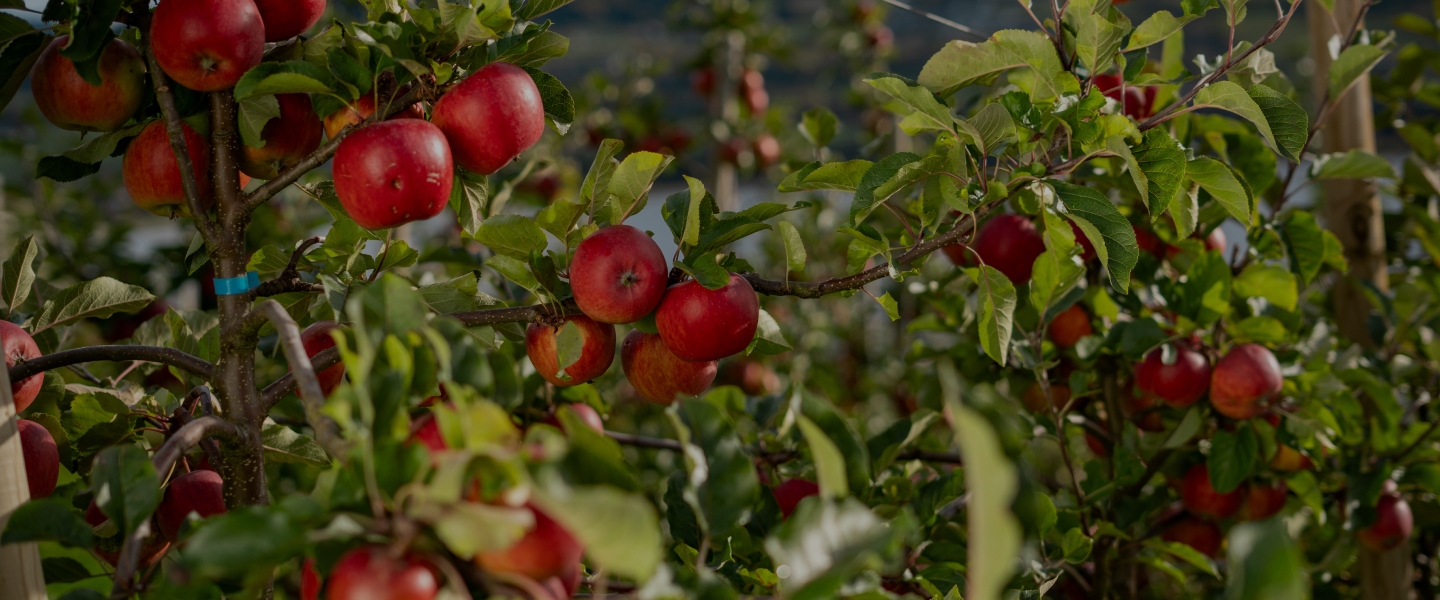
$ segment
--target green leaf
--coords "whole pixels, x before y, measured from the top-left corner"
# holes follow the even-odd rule
[[[1360,149],[1353,149],[1343,153],[1329,153],[1317,157],[1311,166],[1311,177],[1315,179],[1353,179],[1384,178],[1395,179],[1396,175],[1392,166],[1387,160],[1370,152]]]
[[[1385,49],[1369,44],[1354,44],[1342,51],[1331,65],[1328,75],[1327,89],[1330,101],[1337,102],[1349,88],[1363,75],[1367,73],[1388,53]]]
[[[858,159],[844,162],[826,163],[812,162],[786,177],[777,190],[784,193],[827,189],[853,192],[858,188],[863,177],[875,163]]]
[[[1310,566],[1298,544],[1291,536],[1284,519],[1270,519],[1260,522],[1243,523],[1229,530],[1227,546],[1227,598],[1253,599],[1296,600],[1310,598]]]
[[[917,113],[924,124],[924,128],[954,133],[954,118],[947,107],[927,88],[897,75],[887,74],[873,75],[865,80],[870,86],[885,93]]]
[[[55,541],[72,547],[88,549],[92,544],[92,527],[85,522],[68,507],[66,503],[58,498],[48,498],[31,501],[21,505],[10,514],[3,534],[0,538],[0,544],[9,544],[40,541]]]
[[[1219,252],[1205,252],[1198,257],[1186,274],[1186,282],[1182,285],[1178,306],[1178,312],[1194,321],[1202,327],[1208,326],[1229,313],[1231,309],[1230,303],[1232,283],[1231,269]]]
[[[105,448],[96,456],[91,475],[91,489],[97,505],[119,530],[127,535],[133,531],[155,511],[160,501],[159,479],[145,450],[133,445],[122,445]]]
[[[28,298],[35,279],[33,263],[38,253],[39,247],[32,234],[17,242],[10,255],[0,267],[0,300],[7,308],[7,316],[20,308]]]
[[[1169,554],[1181,560],[1214,577],[1220,577],[1212,561],[1208,557],[1185,543],[1164,541],[1159,538],[1150,538],[1142,542],[1147,546]]]
[[[514,214],[500,214],[483,221],[474,238],[498,254],[524,260],[529,258],[532,252],[544,250],[548,242],[544,232],[532,219]]]
[[[881,305],[892,322],[900,319],[898,303],[888,291],[879,297],[875,298],[877,302]]]
[[[1186,168],[1186,151],[1162,128],[1157,127],[1146,131],[1142,143],[1132,147],[1132,153],[1136,163],[1144,174],[1148,183],[1147,193],[1149,214],[1152,222],[1157,222],[1166,211],[1184,179]]]
[[[711,290],[718,290],[729,284],[730,275],[719,263],[720,255],[713,251],[705,251],[686,257],[684,261],[677,262],[673,265],[692,277],[705,288]]]
[[[247,72],[235,85],[234,94],[237,101],[257,96],[286,93],[304,93],[333,94],[333,79],[329,73],[316,65],[303,61],[290,61],[281,63],[273,62],[261,63]]]
[[[788,221],[778,221],[777,230],[780,235],[785,254],[787,273],[794,273],[803,271],[807,263],[808,258],[806,249],[796,227]]]
[[[791,351],[792,347],[785,338],[776,320],[762,308],[759,312],[756,334],[745,351],[748,356],[754,354],[772,356]]]
[[[1234,292],[1242,298],[1262,297],[1277,306],[1291,312],[1295,311],[1298,300],[1298,290],[1294,276],[1288,269],[1278,266],[1252,262],[1234,281]]]
[[[1253,221],[1254,204],[1248,190],[1243,186],[1229,167],[1220,162],[1208,157],[1198,157],[1187,163],[1186,176],[1214,198],[1225,209],[1228,214],[1247,226]]]
[[[62,154],[65,158],[81,163],[98,163],[113,155],[120,142],[131,137],[138,135],[149,123],[147,122],[126,127],[102,134],[89,140],[77,147],[67,151]]]
[[[555,10],[568,4],[574,0],[529,0],[517,8],[513,9],[515,18],[519,20],[533,20],[537,17]]]
[[[1262,84],[1254,84],[1247,92],[1261,110],[1274,135],[1271,141],[1283,156],[1298,162],[1308,139],[1309,127],[1308,115],[1302,107],[1285,95]]]
[[[53,327],[67,325],[88,318],[105,318],[118,312],[132,312],[144,307],[154,300],[154,296],[143,288],[122,283],[109,277],[102,277],[73,285],[51,296],[27,325],[32,336]]]
[[[1324,235],[1312,213],[1305,211],[1292,211],[1283,226],[1283,236],[1288,245],[1288,251],[1292,270],[1301,276],[1302,284],[1308,286],[1323,265],[1326,249]]]
[[[434,532],[447,549],[462,559],[471,559],[477,552],[492,550],[503,550],[521,539],[527,530],[534,526],[534,517],[527,509],[495,506],[477,502],[459,502],[443,504],[424,502],[415,502],[406,506],[411,517],[432,526]]]
[[[624,148],[624,142],[614,139],[604,139],[597,150],[596,156],[581,186],[580,199],[587,208],[594,202],[603,202],[605,198],[605,192],[615,171],[620,163],[613,158]]]
[[[525,70],[532,76],[540,93],[546,118],[553,128],[562,136],[566,134],[575,118],[575,103],[572,96],[559,79],[535,68],[526,67]]]
[[[101,163],[84,163],[62,156],[48,156],[40,158],[36,168],[36,178],[48,178],[58,182],[72,182],[97,173],[100,169]]]
[[[990,40],[977,44],[961,41],[952,41],[931,58],[922,69],[918,79],[920,84],[943,96],[947,96],[962,87],[988,81],[1007,70],[1025,67],[1032,69],[1037,83],[1033,100],[1045,100],[1059,98],[1066,90],[1058,82],[1064,69],[1050,39],[1040,32],[1020,30],[1004,30],[995,33]]]
[[[1213,437],[1209,455],[1206,462],[1212,487],[1219,493],[1228,493],[1237,489],[1256,467],[1259,455],[1259,443],[1252,427],[1242,426],[1234,433],[1222,430],[1216,431]]]
[[[685,244],[694,246],[699,243],[701,207],[707,194],[704,184],[699,180],[686,175],[684,178],[688,187],[689,195],[683,232],[680,240]]]
[[[797,125],[800,132],[805,139],[818,149],[826,147],[834,138],[839,128],[839,123],[835,114],[825,107],[818,107],[805,112],[802,116],[802,121]]]
[[[797,423],[810,449],[822,495],[828,498],[841,498],[849,495],[849,490],[844,459],[837,447],[813,421],[801,415],[797,417]]]
[[[1067,215],[1089,238],[1100,259],[1106,266],[1111,285],[1121,293],[1128,293],[1130,275],[1140,255],[1133,228],[1110,200],[1092,188],[1064,183],[1054,180],[1047,180],[1067,209]]]
[[[484,221],[484,213],[489,193],[487,176],[465,171],[457,167],[448,206],[454,209],[459,223],[465,235],[475,237]]]
[[[559,198],[543,209],[536,215],[535,220],[539,227],[550,233],[561,241],[566,240],[578,221],[580,216],[584,214],[584,207],[580,204],[565,198]]]
[[[1004,274],[987,264],[977,268],[964,269],[966,273],[978,286],[980,317],[980,327],[979,331],[981,344],[986,354],[1002,366],[1007,363],[1013,320],[1013,315],[1017,298],[1014,286]]]
[[[1184,26],[1199,17],[1194,15],[1188,15],[1177,18],[1167,11],[1156,12],[1135,28],[1124,51],[1126,53],[1141,49],[1160,42],[1181,31]]]
[[[566,454],[564,463],[568,480],[571,484],[588,485],[611,485],[629,492],[639,492],[642,488],[633,468],[627,462],[619,444],[607,436],[592,429],[582,421],[574,409],[563,405],[556,413],[569,439],[570,447]]]
[[[25,30],[32,29],[24,20],[7,13],[3,19],[3,24],[10,42],[0,45],[0,79],[0,109],[7,105],[25,82],[32,69],[33,65],[45,48],[49,46],[54,38],[41,32],[25,33]]]
[[[697,487],[696,503],[712,533],[722,534],[744,524],[761,491],[755,469],[729,417],[715,404],[701,399],[685,399],[678,403],[676,410],[679,421],[674,421],[682,443],[686,445],[687,476],[690,484]],[[697,449],[700,456],[693,455]]]
[[[241,135],[242,143],[246,146],[257,148],[263,148],[266,143],[262,136],[264,126],[273,119],[279,118],[280,114],[278,99],[273,95],[261,95],[251,97],[238,101],[239,108],[238,112],[237,127]]]
[[[872,484],[871,462],[866,443],[856,430],[851,420],[826,399],[819,395],[802,393],[800,405],[801,413],[815,423],[835,445],[843,457],[850,490],[865,490],[870,488]]]
[[[1296,145],[1295,136],[1300,135],[1299,143],[1303,145],[1308,125],[1304,122],[1294,123],[1295,111],[1300,108],[1292,102],[1286,105],[1280,101],[1278,92],[1266,89],[1255,94],[1271,105],[1271,113],[1282,119],[1273,125],[1281,125],[1284,144],[1279,143],[1272,127],[1272,122],[1253,96],[1239,85],[1229,81],[1218,81],[1207,86],[1195,95],[1194,108],[1210,107],[1219,108],[1236,114],[1251,122],[1270,145],[1288,156],[1292,150],[1297,153],[1300,146]]]
[[[1075,51],[1081,62],[1089,68],[1092,73],[1102,72],[1109,67],[1130,28],[1129,21],[1121,14],[1118,20],[1119,24],[1110,20],[1109,3],[1090,0],[1072,0],[1072,4],[1064,15],[1065,21],[1075,29]],[[1102,9],[1096,12],[1097,5]]]
[[[567,320],[555,337],[557,360],[559,371],[556,375],[560,378],[568,381],[571,377],[564,371],[577,362],[581,359],[584,343],[584,337],[578,325],[573,321]]]
[[[512,282],[532,292],[536,292],[540,287],[538,281],[530,271],[527,262],[505,255],[495,255],[485,261],[485,265],[490,267]]]
[[[87,567],[75,559],[67,557],[48,557],[42,559],[42,572],[47,584],[72,583],[99,576],[104,573],[91,573]]]
[[[498,56],[496,60],[533,68],[539,67],[553,59],[562,57],[569,53],[570,40],[562,35],[549,30],[539,32],[522,44],[517,44]],[[524,36],[529,36],[533,27],[525,32]],[[504,44],[506,40],[502,39],[500,43]]]
[[[1074,564],[1078,564],[1086,561],[1090,555],[1093,540],[1087,536],[1080,528],[1076,527],[1066,531],[1062,541],[1062,554],[1065,561]]]
[[[1022,529],[1011,508],[1019,486],[1019,475],[1004,450],[998,432],[982,414],[962,403],[959,378],[952,364],[947,360],[939,365],[939,376],[947,420],[951,425],[965,468],[965,487],[970,494],[967,510],[967,560],[965,597],[977,600],[999,598],[1012,576],[1021,547]]]
[[[983,151],[988,154],[994,153],[1000,144],[1014,139],[1016,134],[1015,124],[1008,111],[1000,103],[989,103],[973,117],[968,119],[968,123],[980,134]]]
[[[278,463],[297,463],[324,469],[330,466],[331,459],[315,440],[299,433],[288,427],[268,420],[261,429],[261,442],[266,460]]]
[[[1076,286],[1085,273],[1085,268],[1077,257],[1064,252],[1057,252],[1053,250],[1047,250],[1036,259],[1032,272],[1032,277],[1029,288],[1030,304],[1043,313]]]
[[[771,531],[763,544],[778,572],[788,573],[788,577],[778,580],[782,597],[797,600],[811,600],[842,597],[838,588],[856,577],[863,570],[873,569],[875,565],[893,562],[901,551],[900,545],[914,527],[912,519],[902,517],[882,519],[859,501],[851,498],[838,502],[812,498],[801,502],[795,513]]]
[[[625,218],[637,213],[645,204],[650,187],[675,157],[651,152],[640,151],[630,154],[615,169],[606,189],[608,195],[611,199],[610,204],[611,213],[608,222],[612,224],[621,224]]]
[[[263,569],[296,555],[302,550],[306,535],[322,528],[324,522],[316,522],[324,513],[315,500],[305,495],[291,495],[270,506],[253,506],[238,508],[205,520],[191,533],[181,551],[180,560],[195,577],[214,579],[237,576],[258,568]]]
[[[846,225],[852,227],[862,222],[877,207],[889,198],[889,194],[882,196],[876,192],[883,186],[892,194],[899,188],[884,185],[893,179],[901,179],[901,170],[912,164],[920,163],[921,157],[913,153],[901,152],[888,156],[871,166],[861,179],[856,191],[849,210],[849,219]],[[907,177],[914,171],[906,170]]]

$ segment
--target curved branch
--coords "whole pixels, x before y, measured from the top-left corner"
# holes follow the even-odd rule
[[[158,104],[160,105],[171,146],[177,160],[181,176],[181,182],[186,198],[186,204],[197,229],[209,247],[216,238],[216,225],[209,217],[202,203],[194,166],[186,143],[182,124],[168,80],[148,44],[148,24],[146,25],[147,41],[143,49]]]
[[[260,303],[246,319],[248,321],[261,317],[268,319],[276,330],[293,377],[298,378],[300,394],[307,420],[315,432],[317,441],[333,458],[340,459],[347,454],[347,443],[339,436],[339,428],[335,421],[323,414],[325,395],[317,377],[316,372],[300,338],[300,331],[295,322],[280,304],[272,299]]]
[[[205,416],[193,420],[182,426],[171,435],[154,455],[152,462],[156,471],[162,478],[171,471],[176,461],[189,449],[212,437],[217,437],[233,441],[238,440],[241,432],[235,425],[219,417],[213,416]]]
[[[606,430],[605,435],[624,445],[647,448],[669,450],[678,452],[684,450],[681,442],[669,439],[643,436]],[[961,457],[956,453],[951,453],[916,450],[908,450],[897,455],[896,459],[902,461],[915,460],[958,465],[962,464]],[[791,451],[770,454],[787,460],[792,459],[799,454]]]
[[[79,348],[57,352],[19,363],[9,369],[9,375],[12,381],[18,381],[46,371],[75,364],[104,361],[117,362],[138,360],[177,367],[206,380],[213,378],[214,365],[204,360],[176,349],[159,347],[134,345],[103,345]]]

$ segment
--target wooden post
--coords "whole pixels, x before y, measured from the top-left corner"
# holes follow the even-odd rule
[[[1379,290],[1388,290],[1381,204],[1375,185],[1368,180],[1328,180],[1324,187],[1324,216],[1327,228],[1338,237],[1344,250],[1351,278],[1372,282]],[[1368,75],[1362,75],[1343,97],[1333,100],[1335,106],[1319,133],[1324,152],[1342,152],[1355,149],[1375,152],[1373,108]],[[1410,548],[1408,544],[1386,552],[1376,552],[1360,546],[1359,575],[1362,600],[1408,600],[1413,597],[1413,578]],[[1331,65],[1330,42],[1335,35],[1346,35],[1359,16],[1363,0],[1335,0],[1333,17],[1319,1],[1307,4],[1312,53],[1316,71],[1315,89],[1318,98],[1324,98],[1327,83],[1325,75]],[[1372,347],[1378,344],[1369,333],[1368,321],[1373,309],[1357,284],[1341,278],[1333,291],[1334,315],[1341,334],[1354,342]]]
[[[3,530],[11,515],[19,506],[29,500],[28,482],[19,438],[18,421],[7,370],[0,361],[0,532]],[[8,600],[43,600],[47,598],[38,547],[33,543],[0,545],[0,598]]]

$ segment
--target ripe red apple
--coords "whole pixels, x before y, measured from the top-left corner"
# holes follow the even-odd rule
[[[787,518],[793,513],[800,502],[807,497],[818,495],[820,491],[818,484],[812,481],[796,478],[787,480],[772,488],[772,492],[780,509],[783,518]]]
[[[1223,494],[1216,491],[1212,486],[1207,467],[1203,464],[1197,464],[1189,469],[1182,478],[1180,489],[1181,499],[1186,509],[1195,514],[1220,519],[1228,518],[1236,513],[1240,507],[1242,499],[1242,489],[1237,489]]]
[[[692,71],[690,78],[692,89],[696,94],[704,98],[708,98],[714,92],[715,78],[715,70],[711,67],[706,67]]]
[[[567,530],[533,505],[527,503],[526,507],[535,517],[535,526],[518,541],[504,550],[482,551],[475,556],[476,563],[486,571],[524,575],[536,581],[543,581],[551,577],[566,575],[569,568],[580,562],[583,547]]]
[[[768,133],[763,133],[756,137],[753,143],[753,149],[757,164],[757,167],[762,169],[779,162],[782,153],[780,144],[774,136]]]
[[[265,27],[254,0],[168,0],[160,3],[152,15],[151,42],[155,58],[165,73],[180,84],[195,91],[212,92],[232,87],[248,71],[260,63],[264,52]]]
[[[375,113],[375,93],[369,93],[362,96],[353,103],[325,117],[323,124],[326,137],[334,139],[345,126],[358,125]],[[424,109],[421,103],[417,102],[391,116],[386,120],[392,120],[408,118],[417,119],[425,119]],[[396,90],[390,101],[397,99],[409,92],[409,85]]]
[[[559,375],[558,337],[563,327],[531,323],[526,330],[526,349],[527,355],[539,374],[547,381],[559,387],[573,386],[585,383],[605,373],[613,362],[616,338],[614,325],[597,322],[582,315],[565,317],[565,323],[573,323],[581,332],[582,344],[578,360],[564,369],[568,379],[561,379]]]
[[[266,123],[262,130],[263,147],[242,146],[239,167],[242,173],[258,179],[269,180],[278,177],[281,172],[293,166],[320,146],[322,127],[320,119],[315,113],[308,95],[301,93],[289,94],[277,94],[280,116]]]
[[[1170,406],[1178,408],[1189,406],[1204,396],[1211,379],[1211,368],[1207,358],[1183,342],[1172,343],[1175,360],[1173,364],[1165,364],[1162,348],[1153,348],[1135,368],[1137,386],[1140,391],[1158,398]]]
[[[358,224],[368,229],[384,229],[437,216],[448,202],[453,181],[453,167],[450,147],[440,129],[428,122],[417,119],[398,119],[368,126],[345,137],[340,144],[334,159],[334,181],[336,193],[346,211]]]
[[[632,226],[620,224],[606,227],[589,236],[577,246],[569,271],[569,280],[577,306],[590,318],[602,323],[632,323],[651,313],[662,300],[668,280],[665,257],[655,242],[642,231]]]
[[[743,351],[753,339],[758,325],[759,304],[758,297],[750,283],[744,278],[731,274],[729,284],[718,290],[709,290],[693,279],[670,287],[656,310],[656,326],[665,344],[677,356],[686,361],[700,362],[717,360]]]
[[[1123,81],[1120,75],[1112,74],[1103,74],[1094,77],[1094,84],[1103,94],[1110,98],[1122,103],[1122,108],[1125,115],[1137,120],[1144,120],[1153,115],[1157,89],[1153,86],[1144,86],[1122,85]]]
[[[1376,519],[1371,525],[1357,532],[1358,539],[1366,547],[1377,552],[1383,552],[1397,547],[1407,542],[1413,529],[1413,514],[1408,504],[1398,492],[1393,481],[1387,481],[1385,491],[1376,504]]]
[[[760,362],[749,358],[742,358],[729,363],[722,370],[720,378],[723,383],[738,386],[748,396],[761,396],[779,393],[782,388],[782,383],[779,377],[771,368]]]
[[[893,31],[887,26],[882,25],[873,29],[867,29],[865,33],[867,45],[879,52],[886,52],[893,47],[894,37]]]
[[[1073,391],[1066,385],[1054,383],[1050,383],[1050,400],[1047,404],[1044,392],[1037,381],[1027,388],[1022,398],[1022,402],[1026,408],[1035,413],[1049,413],[1051,405],[1057,410],[1063,409],[1070,401]]]
[[[306,558],[302,565],[300,588],[300,600],[320,600],[320,596],[322,580],[315,566],[315,562],[313,558]]]
[[[308,357],[313,358],[322,351],[336,346],[336,341],[330,334],[331,330],[338,328],[337,322],[327,320],[313,323],[301,332],[301,341]],[[345,370],[343,363],[338,363],[316,374],[323,392],[328,397],[344,378]]]
[[[421,443],[432,453],[446,450],[448,447],[438,427],[438,423],[432,413],[425,413],[413,421],[410,441]]]
[[[1234,419],[1246,419],[1262,414],[1267,402],[1281,391],[1284,382],[1278,362],[1271,351],[1261,345],[1250,343],[1234,347],[1217,364],[1211,376],[1211,402],[1217,412]]]
[[[750,115],[758,115],[765,112],[768,108],[769,102],[769,97],[765,87],[763,74],[757,70],[751,69],[745,69],[740,80],[739,93]]]
[[[1034,262],[1045,250],[1044,241],[1033,222],[1019,215],[1002,214],[991,218],[982,225],[972,245],[985,264],[1000,271],[1017,286],[1030,281]]]
[[[640,396],[652,402],[668,405],[680,394],[695,396],[704,392],[715,378],[717,367],[715,362],[689,362],[681,359],[668,348],[659,335],[646,333],[635,328],[627,336],[622,345],[621,357],[623,370],[628,380]]]
[[[79,75],[70,59],[59,53],[69,42],[69,36],[58,36],[40,55],[31,72],[32,92],[37,106],[46,119],[59,128],[75,131],[114,131],[128,121],[139,108],[146,90],[144,59],[134,47],[119,39],[112,40],[102,52],[98,68],[102,85],[92,86]]]
[[[191,216],[181,181],[180,169],[170,142],[165,123],[161,119],[148,124],[130,143],[122,161],[122,174],[125,187],[132,200],[140,207],[154,214],[171,218]],[[182,122],[183,137],[192,162],[193,171],[200,194],[202,206],[208,209],[213,202],[211,181],[209,176],[210,154],[208,141]]]
[[[0,350],[3,350],[6,369],[10,368],[21,362],[41,357],[41,352],[30,334],[20,327],[8,321],[0,320]],[[43,386],[44,374],[37,374],[16,382],[12,382],[11,389],[17,414],[25,410],[35,399]]]
[[[531,76],[522,69],[509,63],[497,62],[489,64],[467,77],[438,100],[432,112],[432,122],[439,127],[449,141],[456,163],[470,171],[489,175],[499,170],[537,142],[543,134],[545,122],[541,95]]]
[[[33,421],[22,419],[17,419],[21,449],[26,470],[27,480],[31,499],[40,499],[49,497],[56,487],[59,471],[59,459],[58,448],[53,437],[45,427]]]
[[[1086,432],[1085,437],[1085,442],[1087,446],[1097,457],[1106,458],[1109,456],[1109,451],[1101,440],[1092,434]]]
[[[264,25],[264,42],[280,42],[297,36],[307,31],[319,21],[326,7],[326,0],[254,0]]]
[[[1257,521],[1266,519],[1278,513],[1283,509],[1288,491],[1286,483],[1282,480],[1277,480],[1273,484],[1265,485],[1255,482],[1243,486],[1243,500],[1235,518],[1244,521]]]
[[[181,527],[191,512],[198,513],[202,519],[227,512],[223,496],[223,481],[217,473],[211,470],[195,470],[172,479],[166,488],[163,499],[156,512],[156,520],[163,535],[169,540],[178,541]]]
[[[398,559],[391,556],[389,548],[382,546],[369,546],[353,549],[343,555],[331,570],[326,588],[326,600],[432,600],[439,590],[438,580],[432,566],[422,558],[408,554]]]
[[[1149,396],[1135,393],[1127,384],[1123,388],[1120,400],[1121,408],[1126,417],[1134,418],[1137,428],[1143,431],[1159,432],[1165,429],[1162,417],[1158,411],[1149,409],[1157,405],[1157,401]]]
[[[1220,551],[1223,540],[1223,533],[1217,525],[1212,522],[1188,516],[1168,527],[1161,536],[1165,541],[1178,542],[1187,545],[1204,554],[1211,557],[1216,557]]]
[[[1081,247],[1081,257],[1083,262],[1088,263],[1096,259],[1098,255],[1091,241],[1079,227],[1071,220],[1070,225],[1077,244]]]
[[[557,408],[556,412],[547,417],[543,422],[557,428],[564,429],[563,423],[558,417],[558,411],[563,410],[570,410],[586,425],[597,433],[604,434],[604,424],[602,418],[594,408],[587,404],[577,402],[563,405]]]
[[[1223,229],[1217,226],[1204,238],[1205,246],[1208,251],[1213,251],[1224,252],[1227,248],[1228,241]]]
[[[1074,346],[1080,339],[1093,333],[1089,315],[1080,304],[1076,304],[1054,316],[1049,325],[1047,330],[1050,340],[1059,348],[1069,348]]]
[[[170,546],[170,542],[159,533],[158,526],[151,520],[152,532],[143,542],[140,549],[139,567],[147,568],[160,560]],[[117,533],[109,537],[95,539],[93,550],[102,559],[113,567],[118,565],[124,536]],[[85,513],[84,519],[91,527],[98,527],[109,519],[92,499]]]

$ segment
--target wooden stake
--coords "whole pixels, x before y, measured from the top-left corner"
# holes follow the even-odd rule
[[[18,507],[29,500],[28,482],[19,437],[18,422],[7,369],[0,367],[0,532],[3,530],[11,515]],[[0,545],[0,597],[9,600],[45,600],[47,596],[38,546],[33,543]]]

